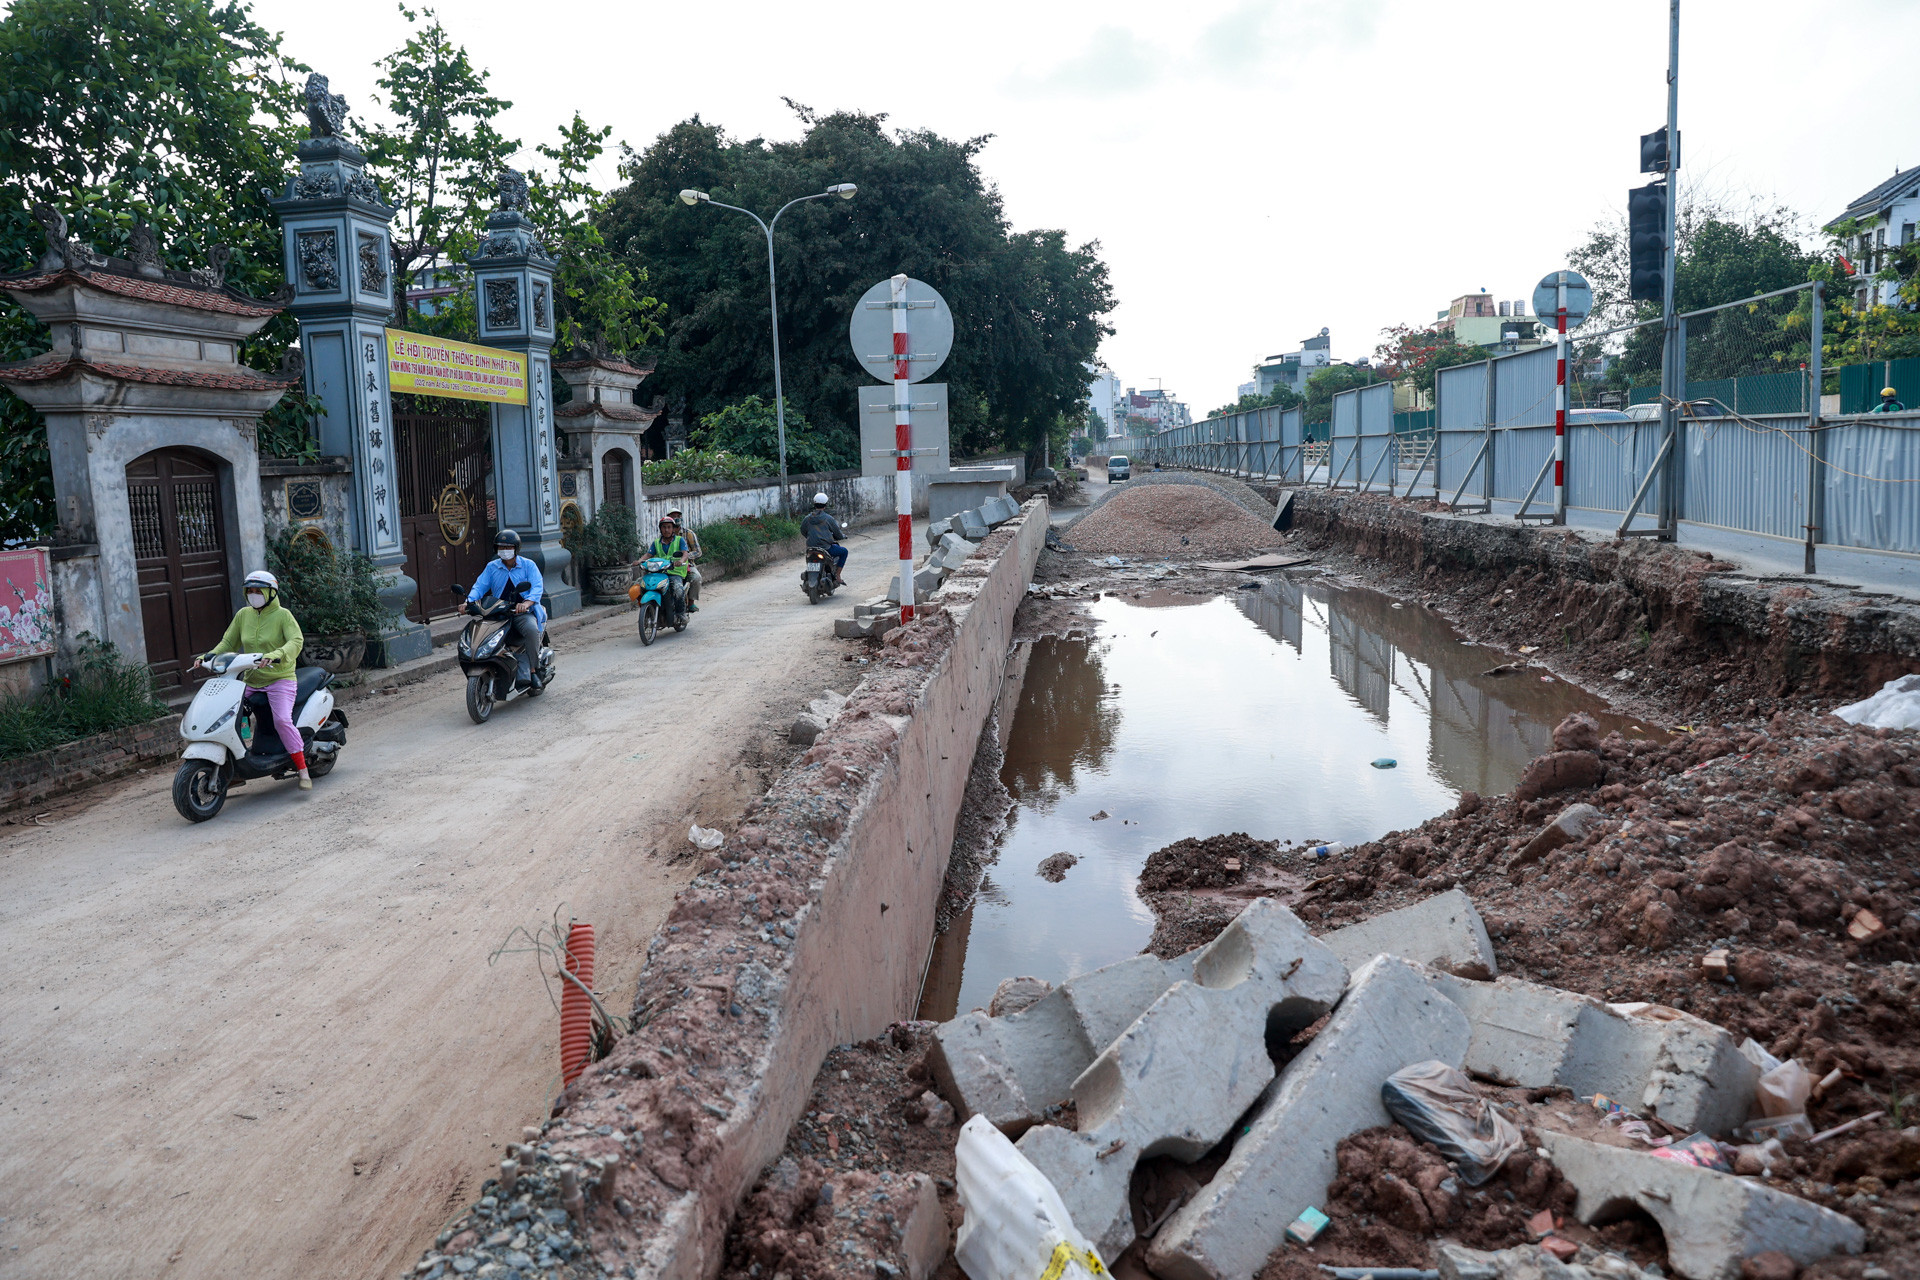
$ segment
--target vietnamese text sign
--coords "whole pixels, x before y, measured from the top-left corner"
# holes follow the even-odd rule
[[[392,329],[387,330],[390,391],[509,404],[527,404],[527,360],[524,354]]]

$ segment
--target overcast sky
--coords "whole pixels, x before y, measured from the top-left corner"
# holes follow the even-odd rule
[[[1329,326],[1336,359],[1370,355],[1386,325],[1428,321],[1455,296],[1484,287],[1498,298],[1525,298],[1596,220],[1618,214],[1637,175],[1637,136],[1663,124],[1668,5],[1661,0],[1489,5],[1416,0],[1283,3],[1278,0],[1067,0],[895,6],[861,2],[651,4],[464,0],[441,5],[442,18],[513,106],[505,128],[530,146],[577,110],[637,148],[695,112],[740,136],[794,137],[801,129],[781,95],[816,108],[887,112],[891,123],[957,138],[993,134],[979,161],[1017,229],[1063,227],[1072,241],[1099,240],[1120,302],[1102,355],[1130,386],[1164,385],[1202,412],[1231,399],[1255,362]],[[1919,4],[1912,0],[1684,0],[1681,58],[1682,181],[1782,202],[1824,221],[1901,165],[1920,164]],[[255,0],[255,14],[358,108],[373,90],[372,58],[398,45],[406,27],[393,4],[366,0]]]

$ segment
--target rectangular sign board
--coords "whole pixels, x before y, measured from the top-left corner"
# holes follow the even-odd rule
[[[521,353],[392,329],[386,329],[390,391],[496,403],[521,405],[528,402],[527,357]]]
[[[57,633],[48,549],[44,547],[0,551],[0,663],[54,653]]]
[[[915,456],[912,461],[915,473],[942,473],[950,471],[948,395],[947,383],[920,383],[911,385],[909,401],[914,450],[937,449],[939,453]],[[896,443],[892,386],[860,386],[859,390],[861,466],[863,476],[892,475],[897,471],[897,460],[891,453]]]

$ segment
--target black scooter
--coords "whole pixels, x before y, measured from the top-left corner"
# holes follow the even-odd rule
[[[556,676],[556,666],[549,636],[543,629],[539,652],[529,665],[537,678],[524,682],[518,679],[520,644],[512,624],[520,594],[510,586],[508,593],[487,606],[465,626],[456,649],[461,669],[467,679],[466,708],[475,724],[485,724],[497,703],[505,703],[517,696],[539,696]],[[453,589],[456,596],[464,596],[465,588],[456,584]]]

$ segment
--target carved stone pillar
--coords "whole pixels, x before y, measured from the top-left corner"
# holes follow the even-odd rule
[[[314,136],[298,145],[299,172],[270,203],[283,222],[285,271],[294,296],[289,308],[299,321],[307,391],[326,407],[319,424],[322,453],[352,459],[348,528],[354,549],[366,554],[392,582],[380,598],[401,620],[370,640],[369,662],[389,666],[431,653],[429,629],[403,616],[418,587],[405,570],[384,333],[393,305],[389,226],[394,213],[364,170],[364,156],[339,136]]]
[[[563,580],[572,556],[561,545],[560,498],[555,460],[555,433],[551,386],[551,349],[555,335],[554,268],[526,214],[527,190],[523,175],[507,169],[498,178],[499,207],[487,218],[487,231],[469,264],[474,281],[481,343],[524,353],[527,360],[528,404],[492,406],[494,466],[498,527],[515,529],[523,537],[521,552],[539,565],[546,585],[548,611],[557,617],[580,609],[580,591]]]

